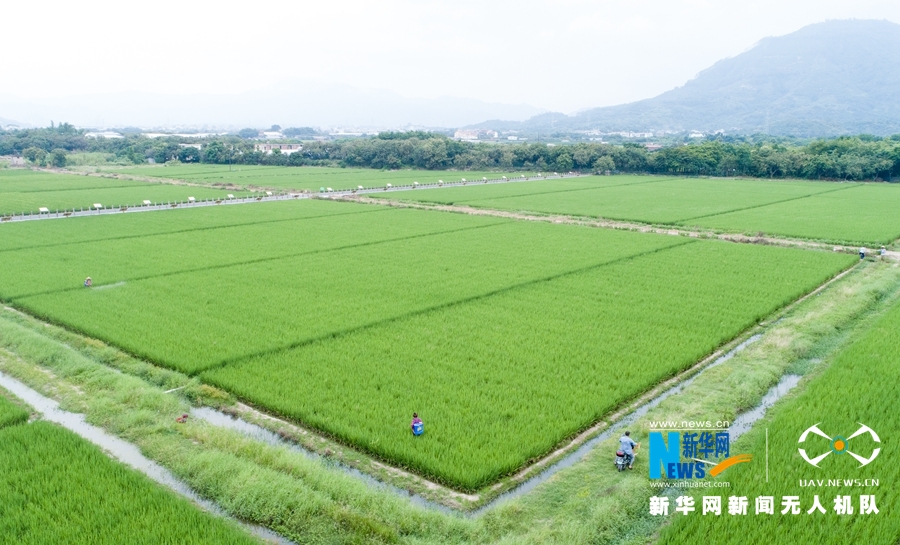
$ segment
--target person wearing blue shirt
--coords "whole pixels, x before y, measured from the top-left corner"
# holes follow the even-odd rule
[[[625,459],[629,469],[633,469],[634,453],[634,449],[640,446],[630,438],[630,431],[626,431],[624,435],[620,439],[620,449],[625,455]]]

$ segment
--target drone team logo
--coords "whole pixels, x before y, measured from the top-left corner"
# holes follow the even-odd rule
[[[868,459],[859,454],[855,453],[850,450],[850,441],[861,435],[868,434],[875,443],[881,443],[880,439],[876,432],[866,425],[860,423],[860,428],[848,437],[836,435],[833,438],[818,428],[820,422],[804,430],[799,439],[798,444],[804,444],[811,433],[822,437],[830,441],[830,449],[821,454],[811,458],[809,456],[804,448],[797,448],[800,454],[806,462],[818,468],[820,463],[827,457],[832,454],[839,455],[848,454],[859,462],[861,467],[865,466],[874,461],[881,451],[880,447],[874,448]]]

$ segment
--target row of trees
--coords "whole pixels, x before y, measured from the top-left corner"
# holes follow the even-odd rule
[[[175,160],[190,162],[308,166],[337,166],[385,169],[414,168],[434,170],[450,169],[467,170],[500,169],[505,170],[651,173],[691,175],[860,180],[876,179],[889,180],[900,175],[900,135],[889,138],[879,138],[866,135],[817,140],[807,143],[762,140],[752,141],[728,141],[711,139],[696,143],[668,147],[652,152],[638,144],[615,145],[588,143],[557,145],[538,143],[522,143],[497,145],[462,142],[428,132],[383,133],[373,138],[305,142],[302,151],[289,155],[276,152],[269,155],[254,151],[254,143],[237,136],[200,140],[174,137],[151,139],[134,133],[118,139],[85,138],[83,132],[64,124],[56,127],[0,133],[0,155],[22,155],[35,163],[63,165],[66,152],[102,152],[113,155],[119,160],[142,164],[150,158],[159,163]],[[201,143],[203,148],[185,147],[185,143]]]
[[[392,138],[380,136],[376,138],[306,143],[302,152],[286,156],[247,156],[242,159],[260,163],[294,165],[333,165],[387,169],[407,168],[476,170],[489,169],[515,170],[649,173],[687,175],[859,180],[890,180],[900,175],[900,136],[884,139],[864,136],[817,140],[805,145],[769,142],[747,143],[731,143],[714,140],[665,148],[652,152],[637,144],[614,145],[584,143],[554,146],[541,143],[492,145],[459,142],[443,137]]]

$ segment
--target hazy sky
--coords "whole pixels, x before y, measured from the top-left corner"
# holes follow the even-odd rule
[[[112,1],[46,0],[40,3],[7,2],[0,23],[0,45],[5,53],[0,72],[0,92],[29,97],[130,90],[170,93],[235,93],[297,78],[392,90],[411,97],[459,96],[506,103],[523,103],[569,113],[582,108],[615,104],[650,97],[679,85],[719,59],[741,53],[763,37],[789,33],[811,23],[840,18],[874,18],[900,22],[900,3],[896,0],[553,0],[358,1],[354,0],[251,2],[163,0],[147,3]]]

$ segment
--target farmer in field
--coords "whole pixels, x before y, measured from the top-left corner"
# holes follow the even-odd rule
[[[859,252],[860,258],[862,261],[865,257],[866,252],[866,248],[864,247],[860,247]]]
[[[413,412],[413,418],[411,424],[411,428],[413,435],[417,436],[422,434],[424,430],[423,422],[418,416],[416,412]]]
[[[624,435],[620,439],[620,449],[625,455],[625,461],[628,465],[628,469],[633,469],[634,455],[634,449],[640,446],[630,438],[630,431],[626,431]]]
[[[882,256],[886,255],[886,250],[885,246],[882,246],[880,250],[880,255]]]
[[[84,282],[84,287],[91,287],[92,285],[92,281],[91,277],[87,277]]]

